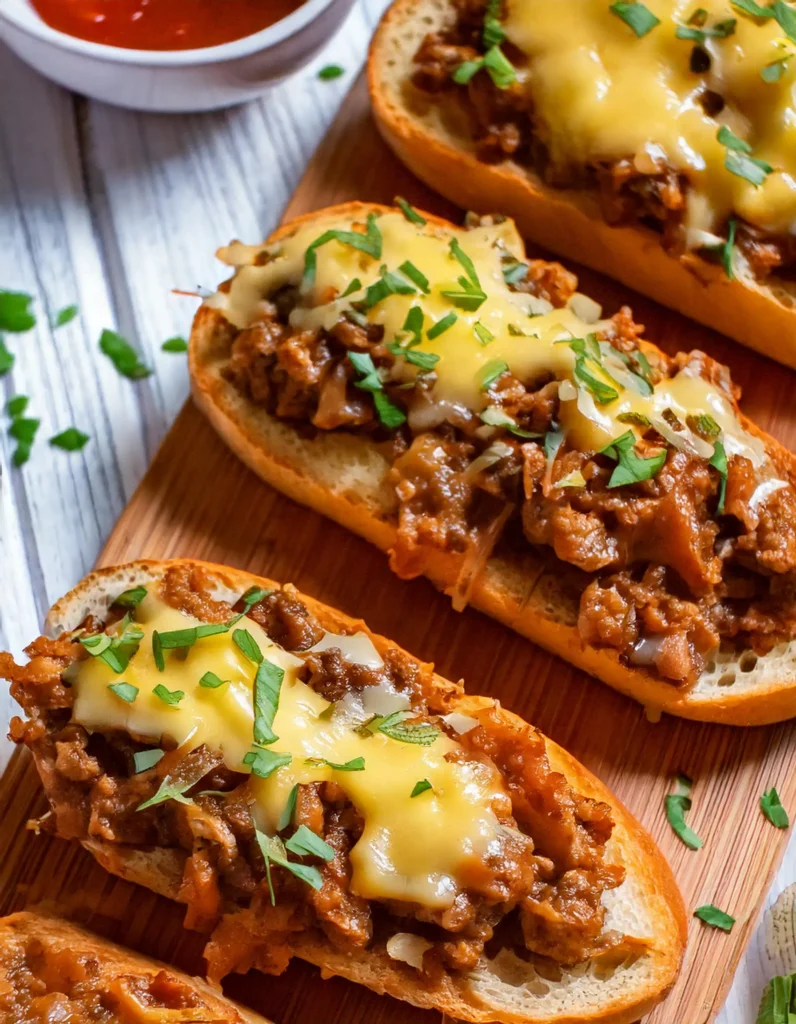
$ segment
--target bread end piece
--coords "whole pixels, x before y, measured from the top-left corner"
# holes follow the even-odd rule
[[[723,269],[693,255],[682,259],[667,254],[660,243],[660,235],[645,226],[611,226],[603,220],[596,197],[587,190],[550,188],[532,171],[508,160],[500,164],[485,164],[477,158],[464,117],[449,104],[443,107],[412,85],[413,57],[425,35],[451,23],[455,15],[450,0],[396,0],[385,14],[375,34],[368,59],[368,79],[373,112],[379,131],[402,162],[422,181],[460,207],[482,213],[504,213],[514,218],[523,236],[568,259],[582,263],[790,367],[796,367],[796,289],[791,282],[772,277],[763,285],[750,277],[727,279]]]

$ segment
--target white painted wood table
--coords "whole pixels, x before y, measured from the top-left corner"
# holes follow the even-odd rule
[[[234,236],[254,242],[269,233],[360,66],[384,0],[359,0],[343,29],[313,64],[253,104],[214,114],[179,116],[138,115],[78,98],[41,79],[0,45],[0,286],[36,295],[37,328],[7,340],[17,359],[12,371],[0,379],[0,405],[19,392],[30,396],[30,414],[43,420],[31,460],[21,471],[10,466],[12,449],[3,424],[0,440],[0,645],[19,654],[25,642],[35,636],[47,607],[86,573],[188,392],[185,356],[160,351],[164,339],[187,333],[195,301],[169,294],[169,289],[213,285],[219,276],[214,247]],[[740,968],[719,1024],[753,1024],[762,988],[772,970],[765,956],[762,922]],[[101,330],[111,326],[136,344],[156,373],[133,386],[96,349]],[[72,424],[92,436],[81,453],[69,454],[47,446],[48,438]],[[771,900],[796,878],[796,843],[794,839],[770,894]],[[76,303],[80,317],[54,331],[48,325],[57,309]],[[318,81],[317,70],[330,61],[345,66],[346,76],[331,82]],[[0,727],[3,733],[14,708],[6,692],[0,693]],[[1,740],[0,770],[9,756],[9,743]]]

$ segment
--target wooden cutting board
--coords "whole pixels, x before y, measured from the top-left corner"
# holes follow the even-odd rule
[[[713,902],[738,919],[729,936],[692,920],[682,976],[668,999],[647,1019],[652,1024],[701,1024],[715,1017],[788,839],[759,813],[758,799],[772,785],[796,816],[796,738],[791,724],[745,730],[667,719],[652,725],[635,704],[472,610],[459,614],[426,581],[401,582],[389,572],[385,557],[368,544],[263,485],[230,453],[190,403],[180,414],[99,558],[99,565],[143,557],[191,556],[240,567],[285,581],[367,622],[452,678],[463,677],[473,692],[490,694],[535,723],[603,779],[650,830],[670,860],[689,908]],[[0,786],[0,910],[5,913],[44,900],[58,900],[75,916],[111,938],[200,973],[202,937],[181,930],[182,909],[105,874],[82,849],[25,831],[26,819],[45,810],[37,778],[26,754],[17,752]],[[364,80],[360,80],[309,168],[284,216],[290,216],[353,198],[389,202],[396,193],[441,215],[461,216],[409,176],[381,142],[370,119]],[[628,299],[653,340],[669,351],[699,347],[730,364],[746,394],[745,409],[787,445],[796,447],[795,374],[738,347],[586,270],[580,284],[611,312]],[[337,979],[323,982],[318,971],[297,962],[276,979],[256,973],[228,980],[231,993],[282,1024],[336,1024],[419,1024],[437,1017]],[[663,814],[664,797],[679,770],[695,779],[690,823],[706,843],[700,852],[691,852],[674,835]]]

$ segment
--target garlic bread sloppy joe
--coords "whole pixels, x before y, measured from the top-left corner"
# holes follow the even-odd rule
[[[660,999],[677,975],[684,933],[682,905],[668,868],[646,833],[587,771],[530,726],[486,698],[472,697],[364,626],[285,587],[233,570],[184,560],[101,569],[58,603],[49,615],[47,633],[27,647],[27,665],[0,653],[0,670],[28,717],[12,721],[12,736],[32,750],[51,808],[38,826],[83,843],[107,869],[188,904],[186,924],[213,930],[205,952],[212,979],[253,967],[279,974],[294,955],[384,992],[473,1021],[633,1021]]]
[[[584,261],[778,359],[796,365],[793,280],[796,267],[796,63],[796,8],[786,2],[650,0],[627,3],[595,0],[397,0],[378,31],[371,54],[370,83],[378,123],[399,156],[436,189],[470,209],[500,209],[516,217],[524,234],[567,256]]]
[[[471,602],[649,705],[694,717],[749,723],[788,717],[796,711],[791,641],[796,631],[796,503],[790,455],[741,416],[727,370],[699,351],[670,358],[645,341],[627,308],[605,320],[597,304],[576,291],[576,278],[559,265],[527,259],[512,221],[489,217],[463,231],[419,212],[355,204],[309,215],[283,228],[264,246],[231,245],[220,254],[237,272],[199,311],[190,355],[194,392],[201,406],[234,449],[268,480],[390,550],[393,569],[401,576],[427,575],[451,593],[458,608]]]

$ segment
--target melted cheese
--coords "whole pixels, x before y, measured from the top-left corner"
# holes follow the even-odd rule
[[[745,454],[758,465],[764,456],[761,444],[741,429],[732,403],[723,392],[687,369],[674,378],[662,381],[649,398],[619,384],[590,364],[590,372],[618,389],[620,397],[605,405],[596,405],[590,394],[574,376],[575,354],[565,340],[584,337],[596,328],[610,329],[610,323],[587,323],[570,308],[552,309],[549,303],[510,289],[503,278],[501,256],[524,259],[524,249],[512,221],[468,230],[411,225],[400,213],[389,213],[377,218],[383,244],[380,260],[333,240],[317,249],[317,272],[313,289],[291,313],[291,323],[298,329],[331,328],[363,291],[340,297],[355,278],[365,287],[379,278],[380,265],[392,271],[408,260],[430,280],[429,294],[392,294],[368,310],[368,321],[384,326],[387,342],[400,334],[411,306],[422,307],[426,330],[453,310],[457,318],[455,324],[432,341],[424,334],[419,351],[436,353],[434,399],[480,412],[488,405],[488,397],[480,387],[479,378],[487,364],[502,360],[521,381],[529,383],[547,373],[577,386],[561,392],[560,416],[571,445],[595,452],[632,427],[617,418],[632,410],[654,420],[670,408],[684,421],[687,415],[709,414],[717,421],[731,452]],[[207,301],[237,327],[245,327],[262,315],[264,300],[283,286],[301,284],[306,249],[329,227],[352,229],[327,215],[314,218],[279,243],[267,264],[253,265],[263,248],[234,244],[219,254],[238,269],[227,291],[220,291]],[[458,288],[457,280],[465,271],[450,254],[449,242],[454,236],[472,261],[487,300],[473,313],[456,307],[441,292]],[[495,338],[484,346],[475,334],[475,323],[485,326]],[[509,333],[510,323],[531,337]],[[611,373],[622,373],[621,363]]]
[[[796,54],[796,48],[773,18],[762,21],[744,16],[725,0],[645,0],[645,4],[662,22],[640,39],[611,9],[607,0],[507,0],[503,26],[508,39],[529,57],[520,74],[532,97],[536,125],[555,165],[566,168],[600,160],[637,159],[641,168],[659,155],[686,176],[694,188],[687,212],[690,226],[704,230],[720,229],[732,212],[770,232],[796,232],[796,59],[790,60],[778,82],[766,82],[759,76],[763,67]],[[727,38],[708,38],[704,45],[712,61],[706,74],[693,73],[688,65],[695,42],[676,38],[676,26],[685,25],[698,7],[708,11],[706,28],[735,17],[735,32]],[[726,149],[716,138],[720,125],[725,125],[752,146],[752,154],[775,168],[759,188],[724,167]],[[726,106],[714,117],[708,115],[698,100],[705,88],[720,95]]]
[[[265,779],[253,776],[249,783],[254,802],[253,812],[259,827],[273,834],[294,783],[334,780],[346,793],[364,818],[363,834],[351,851],[352,891],[366,898],[414,901],[432,907],[448,907],[463,884],[469,866],[500,846],[500,835],[492,803],[508,799],[502,780],[494,766],[445,760],[462,747],[442,732],[429,747],[402,742],[379,733],[364,738],[345,716],[321,717],[330,704],[297,677],[302,660],[273,643],[255,621],[245,618],[236,627],[249,629],[267,659],[285,670],[273,729],[279,739],[268,749],[292,754],[292,762]],[[150,592],[137,609],[136,620],[145,633],[139,648],[121,677],[95,657],[82,661],[72,682],[77,692],[72,717],[91,731],[121,729],[142,741],[159,744],[168,739],[187,752],[202,744],[223,753],[225,765],[238,772],[250,773],[242,758],[252,748],[253,722],[252,693],[255,668],[226,633],[199,639],[183,658],[178,652],[165,651],[165,672],[158,672],[152,653],[151,634],[198,625],[200,621],[171,608]],[[365,770],[353,773],[305,763],[311,757],[342,764],[361,756],[365,759]],[[151,692],[158,683],[186,694],[177,706],[169,706]],[[139,688],[136,700],[128,704],[107,687],[123,680]],[[200,686],[199,679],[210,670],[228,682],[211,690]],[[412,788],[419,780],[428,779],[434,789],[412,799]]]

